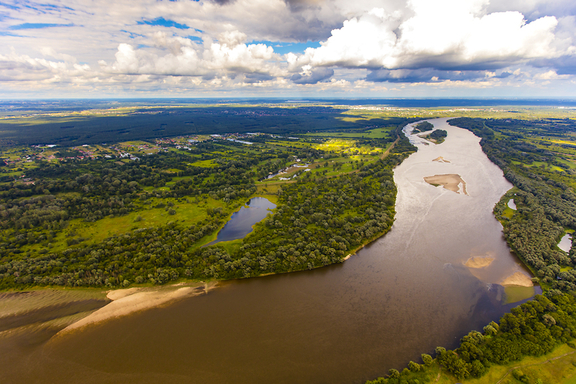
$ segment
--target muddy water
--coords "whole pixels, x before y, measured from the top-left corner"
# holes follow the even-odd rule
[[[342,264],[311,271],[229,282],[207,294],[97,325],[46,341],[46,336],[13,335],[0,340],[0,375],[10,382],[50,382],[117,383],[137,381],[147,383],[360,383],[386,373],[389,368],[403,368],[409,360],[418,361],[421,353],[431,353],[436,346],[455,347],[459,339],[470,330],[480,328],[517,304],[506,304],[504,290],[497,282],[522,269],[509,251],[502,237],[500,224],[492,217],[492,207],[511,186],[481,151],[478,138],[467,131],[447,125],[444,119],[430,120],[436,127],[448,130],[448,137],[442,145],[427,144],[415,137],[419,150],[394,171],[399,190],[396,221],[388,234]],[[429,185],[423,177],[456,173],[465,181],[467,195]],[[467,268],[463,263],[475,256],[494,258],[493,262],[485,268]],[[433,161],[440,157],[450,162]]]

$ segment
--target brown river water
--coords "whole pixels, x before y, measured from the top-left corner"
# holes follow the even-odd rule
[[[316,270],[226,282],[204,294],[179,300],[169,305],[110,320],[54,337],[58,327],[46,328],[32,324],[19,331],[0,333],[0,382],[5,383],[298,383],[361,383],[385,374],[389,368],[403,369],[410,360],[419,361],[421,353],[432,353],[436,346],[455,347],[462,336],[473,329],[478,330],[519,303],[506,304],[505,289],[498,283],[516,272],[527,273],[510,252],[502,236],[501,227],[492,214],[492,207],[511,186],[503,177],[502,173],[481,151],[478,138],[468,131],[449,126],[444,118],[429,121],[448,132],[447,140],[439,145],[426,145],[422,139],[411,136],[419,149],[395,170],[395,181],[398,185],[397,214],[393,228],[387,235],[361,250],[344,263]],[[458,174],[466,184],[467,195],[425,183],[424,176]],[[483,268],[468,268],[464,264],[470,257],[491,257],[494,262]],[[525,289],[515,300],[525,299],[534,294],[534,288]],[[435,161],[439,157],[448,162]]]

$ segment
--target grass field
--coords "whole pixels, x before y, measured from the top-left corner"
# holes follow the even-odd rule
[[[213,160],[200,160],[202,161],[197,161],[189,164],[192,166],[206,168],[213,168],[219,165]]]
[[[515,211],[512,209],[508,207],[503,211],[502,216],[503,216],[509,219],[511,219],[514,214]]]
[[[370,130],[363,132],[345,132],[341,131],[331,132],[320,132],[308,133],[303,136],[312,137],[335,138],[383,138],[387,137],[390,132],[397,128],[395,127],[385,127],[383,128],[378,128]]]
[[[139,210],[123,216],[113,217],[107,217],[91,223],[86,222],[81,219],[70,220],[68,227],[55,238],[52,243],[52,251],[60,251],[70,247],[65,243],[68,239],[81,237],[87,239],[84,243],[99,243],[109,237],[129,232],[136,229],[162,226],[172,222],[177,222],[189,226],[202,220],[208,216],[207,209],[221,207],[226,215],[230,215],[241,207],[239,203],[227,205],[221,201],[207,197],[198,203],[177,201],[176,199],[162,199],[152,198]],[[165,204],[172,202],[176,214],[170,216],[165,207],[157,208],[158,204]],[[30,248],[41,246],[35,245]]]

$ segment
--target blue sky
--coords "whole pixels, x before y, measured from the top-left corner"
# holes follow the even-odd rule
[[[107,0],[61,0],[55,1],[5,0],[0,2],[0,98],[55,97],[225,97],[233,96],[376,97],[551,97],[576,98],[576,6],[572,1],[470,0],[266,0],[139,1]]]

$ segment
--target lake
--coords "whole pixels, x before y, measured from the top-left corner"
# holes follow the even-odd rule
[[[432,353],[436,346],[457,347],[460,338],[471,330],[479,330],[518,304],[508,302],[505,288],[499,283],[514,273],[529,274],[509,251],[502,235],[502,227],[492,214],[493,206],[511,186],[500,171],[481,151],[480,139],[467,130],[449,126],[444,119],[433,119],[431,123],[449,133],[446,141],[438,146],[410,135],[419,150],[395,169],[394,176],[398,189],[395,222],[390,232],[343,263],[315,270],[226,282],[206,294],[106,322],[53,338],[54,331],[32,328],[5,336],[0,345],[0,374],[6,382],[110,383],[125,382],[156,383],[359,383],[386,374],[389,368],[403,369],[410,360],[419,361],[421,353]],[[458,175],[465,184],[466,195],[426,183],[424,176]],[[535,293],[533,288],[528,288],[528,293],[514,294],[515,300],[522,300]]]

